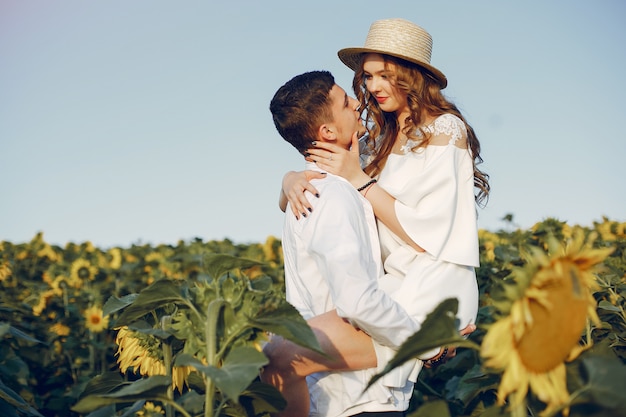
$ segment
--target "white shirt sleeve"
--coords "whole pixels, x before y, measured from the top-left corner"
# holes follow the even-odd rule
[[[337,182],[325,189],[323,201],[319,202],[305,229],[308,248],[323,275],[326,279],[339,316],[343,317],[367,333],[376,341],[384,345],[396,348],[419,329],[419,325],[407,315],[406,311],[383,291],[378,288],[378,269],[372,253],[372,242],[369,236],[363,203],[360,195],[347,183]]]

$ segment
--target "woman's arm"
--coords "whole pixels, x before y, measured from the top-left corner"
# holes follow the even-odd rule
[[[320,168],[346,179],[357,189],[368,183],[372,179],[361,168],[359,160],[359,154],[358,139],[353,138],[353,142],[350,151],[346,150],[336,145],[325,142],[317,142],[316,147],[308,150],[310,156]],[[377,184],[373,184],[360,191],[372,205],[376,217],[386,225],[392,232],[409,245],[420,252],[425,250],[412,240],[400,224],[395,211],[395,198],[389,194]]]
[[[372,184],[367,188],[361,191],[361,194],[365,196],[373,207],[375,216],[395,234],[414,249],[419,252],[424,252],[425,250],[412,240],[400,223],[397,217],[395,209],[395,199],[382,188],[376,184]],[[350,182],[357,188],[367,183],[367,181],[360,185]]]
[[[283,179],[282,186],[279,198],[279,207],[284,213],[289,202],[292,212],[298,220],[302,214],[305,218],[308,212],[312,212],[312,207],[305,194],[306,190],[319,198],[318,190],[309,182],[313,179],[319,179],[324,178],[326,174],[314,171],[291,171],[286,173]]]

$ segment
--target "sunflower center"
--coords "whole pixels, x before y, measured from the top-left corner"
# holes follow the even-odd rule
[[[90,273],[89,269],[85,267],[82,267],[78,269],[77,274],[79,277],[80,278],[84,280],[89,278],[91,274]]]
[[[529,309],[533,319],[533,323],[524,334],[518,344],[518,351],[522,362],[529,370],[539,373],[550,371],[565,360],[572,349],[578,342],[586,322],[588,301],[586,291],[581,291],[581,284],[575,268],[570,265],[563,265],[562,274],[556,274],[554,270],[545,271],[553,275],[544,281],[545,283],[540,289],[546,293],[547,306],[533,299],[529,303]]]
[[[90,322],[95,325],[96,325],[100,324],[102,320],[100,316],[96,315],[92,315],[90,318]]]

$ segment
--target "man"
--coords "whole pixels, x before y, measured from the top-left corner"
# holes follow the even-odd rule
[[[280,338],[275,338],[264,348],[271,362],[261,375],[264,381],[275,385],[287,400],[288,406],[279,416],[312,416],[343,417],[357,415],[386,416],[401,416],[408,407],[414,383],[405,379],[389,386],[382,380],[364,393],[364,388],[372,376],[378,372],[375,345],[382,345],[396,348],[419,329],[419,325],[396,303],[378,287],[377,280],[383,273],[375,219],[371,205],[350,183],[340,177],[328,174],[325,178],[313,181],[321,196],[313,201],[315,215],[298,219],[291,215],[286,216],[282,240],[285,262],[287,300],[297,308],[315,332],[322,348],[330,357],[324,357]],[[296,76],[280,88],[271,101],[270,108],[276,128],[283,138],[303,154],[316,141],[332,142],[349,149],[353,136],[364,131],[357,109],[359,103],[336,84],[332,75],[325,71],[313,71]],[[321,171],[313,162],[307,162],[306,169]],[[360,192],[366,192],[369,184],[364,184]],[[309,415],[309,393],[311,410]]]

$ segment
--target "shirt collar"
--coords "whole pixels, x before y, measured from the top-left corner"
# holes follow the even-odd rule
[[[326,171],[321,169],[315,162],[306,161],[305,159],[305,170],[318,171],[316,172],[326,173]]]

